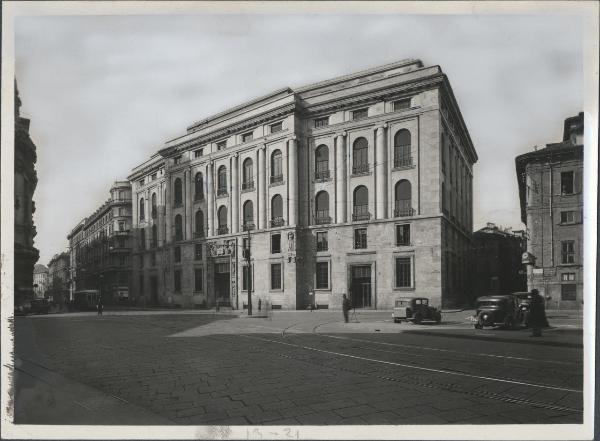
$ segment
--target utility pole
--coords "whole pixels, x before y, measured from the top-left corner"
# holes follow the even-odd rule
[[[250,254],[251,245],[250,247],[251,242],[250,231],[248,228],[247,235],[247,247],[244,251],[246,259],[247,265],[247,282],[248,302],[247,306],[248,310],[248,316],[252,316],[252,300],[251,295],[252,295],[251,291],[252,285],[251,275],[252,273],[250,263],[251,252]]]

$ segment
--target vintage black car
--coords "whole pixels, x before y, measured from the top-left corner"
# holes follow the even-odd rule
[[[519,305],[517,296],[510,295],[501,295],[485,296],[477,298],[477,303],[475,317],[476,321],[474,326],[477,330],[487,326],[491,327],[498,326],[502,326],[506,328],[512,328],[521,323],[523,317]]]
[[[522,323],[526,326],[528,326],[528,319],[530,310],[531,296],[531,292],[516,292],[511,294],[516,297],[519,310],[522,317]]]
[[[48,313],[50,309],[50,304],[48,300],[46,299],[33,299],[35,300],[31,300],[30,309],[29,313],[36,314],[48,314]]]
[[[441,323],[441,311],[434,307],[429,305],[429,299],[421,297],[404,297],[396,300],[392,316],[395,323],[399,323],[403,320],[411,321],[416,324],[420,324],[423,321],[434,321],[437,323]]]

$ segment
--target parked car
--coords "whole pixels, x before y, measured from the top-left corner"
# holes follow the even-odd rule
[[[527,292],[516,292],[511,294],[517,298],[518,307],[520,311],[522,318],[522,323],[527,327],[528,325],[528,321],[530,309],[531,297],[531,293]]]
[[[475,312],[476,321],[474,325],[475,329],[481,329],[486,326],[503,326],[506,328],[512,328],[516,325],[521,323],[523,317],[520,310],[517,297],[510,294],[508,295],[496,295],[479,297],[477,300],[476,313]]]
[[[416,324],[419,324],[424,321],[433,321],[437,323],[441,323],[441,311],[429,304],[429,299],[422,297],[404,297],[396,300],[392,316],[395,323],[399,323],[403,320],[411,321]]]
[[[31,303],[30,312],[34,314],[48,314],[50,308],[50,304],[48,300],[46,299],[35,299],[31,301]]]

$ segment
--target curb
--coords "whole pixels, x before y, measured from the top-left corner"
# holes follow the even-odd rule
[[[573,348],[583,348],[583,343],[558,342],[546,340],[534,339],[525,339],[507,338],[503,337],[499,338],[493,338],[470,334],[463,334],[443,332],[439,331],[437,332],[414,330],[408,330],[404,332],[421,335],[456,338],[474,340],[481,340],[499,342],[523,344],[532,344],[546,346],[564,347]]]

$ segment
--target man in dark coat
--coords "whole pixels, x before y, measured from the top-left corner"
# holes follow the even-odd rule
[[[350,305],[349,299],[347,298],[346,294],[343,294],[342,308],[345,322],[348,323],[349,319],[349,315]]]
[[[531,299],[529,311],[529,324],[532,329],[532,337],[542,337],[542,328],[549,326],[546,316],[545,311],[544,301],[536,288],[531,291]]]
[[[103,303],[102,296],[99,296],[97,306],[97,312],[99,316],[103,315]]]

